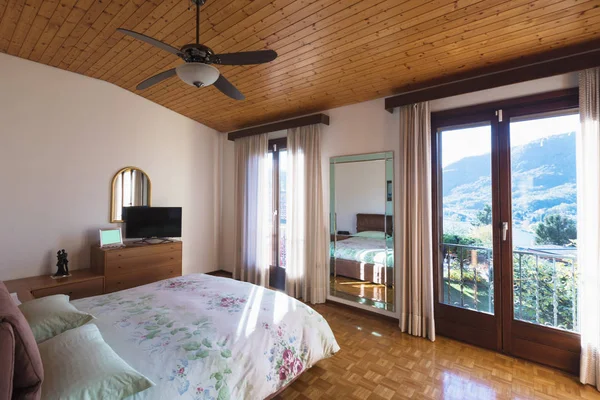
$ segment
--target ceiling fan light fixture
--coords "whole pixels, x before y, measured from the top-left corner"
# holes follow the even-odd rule
[[[191,62],[180,65],[176,68],[176,73],[180,79],[189,85],[197,87],[205,87],[214,84],[220,76],[219,70],[212,66],[207,64],[195,62]]]

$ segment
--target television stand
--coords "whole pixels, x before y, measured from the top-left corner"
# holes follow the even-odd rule
[[[133,242],[136,244],[155,244],[172,243],[175,241],[174,240],[166,238],[160,238],[155,237],[151,238],[145,238],[141,240]]]

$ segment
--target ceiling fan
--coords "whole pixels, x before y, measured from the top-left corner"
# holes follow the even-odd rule
[[[200,7],[205,4],[205,0],[191,0],[196,6],[196,43],[184,45],[180,50],[153,38],[126,29],[118,28],[118,31],[176,55],[186,62],[175,68],[162,72],[147,79],[137,85],[136,89],[144,90],[166,79],[176,75],[186,83],[197,88],[209,86],[214,84],[216,88],[226,95],[236,100],[242,100],[246,97],[211,64],[230,65],[247,65],[267,63],[276,59],[277,53],[272,50],[255,51],[219,54],[215,54],[213,50],[199,42],[200,30]]]

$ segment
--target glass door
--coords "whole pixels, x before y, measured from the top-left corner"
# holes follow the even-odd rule
[[[435,275],[436,295],[435,310],[437,331],[441,334],[492,349],[499,349],[501,344],[500,327],[499,276],[498,238],[493,226],[497,216],[495,196],[497,183],[497,159],[495,155],[497,136],[497,126],[494,121],[495,115],[489,112],[447,118],[435,124],[433,161],[434,196],[434,235],[435,247],[434,258],[437,268]]]
[[[436,329],[439,334],[558,368],[576,374],[579,369],[580,346],[578,303],[577,228],[577,132],[580,128],[577,90],[566,90],[490,104],[440,112],[432,114],[432,162],[435,310]]]
[[[576,139],[580,124],[577,108],[553,110],[540,106],[507,110],[501,123],[503,147],[509,149],[501,162],[507,172],[503,177],[503,214],[508,222],[503,247],[507,294],[504,334],[504,349],[511,354],[577,373],[579,366],[580,345],[577,300],[578,275],[577,268],[577,200]]]
[[[271,182],[269,186],[270,195],[269,199],[272,205],[272,250],[269,285],[273,288],[285,291],[286,245],[287,205],[287,141],[285,137],[280,139],[274,139],[269,141],[269,159],[271,167]]]

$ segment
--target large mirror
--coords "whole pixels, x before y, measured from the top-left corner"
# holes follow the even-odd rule
[[[393,152],[384,152],[349,156],[331,157],[330,165],[330,292],[332,296],[391,311],[395,310],[394,253],[394,203],[393,192],[394,186],[393,173],[394,169]]]
[[[123,222],[123,207],[138,206],[151,206],[151,181],[147,174],[141,169],[134,167],[125,167],[117,172],[113,178],[112,182],[111,199],[111,207],[110,222]]]

